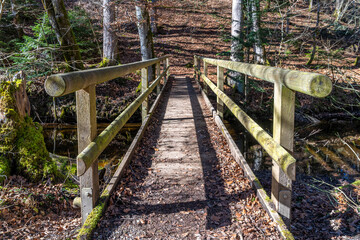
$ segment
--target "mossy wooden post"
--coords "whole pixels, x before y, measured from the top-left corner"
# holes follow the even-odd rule
[[[273,139],[277,142],[289,152],[293,153],[294,124],[295,96],[295,92],[291,90],[279,82],[274,82],[274,104]],[[272,185],[271,196],[277,211],[282,216],[285,223],[289,228],[291,219],[291,202],[292,180],[288,177],[277,163],[273,160],[272,173]],[[295,176],[295,163],[293,169]]]
[[[224,89],[224,68],[217,66],[217,86],[222,92]],[[224,113],[224,104],[218,96],[217,97],[217,114],[221,117],[219,118],[223,119]]]
[[[79,153],[89,145],[96,136],[97,129],[96,116],[96,99],[95,84],[81,90],[76,91],[76,101],[77,123],[78,149]],[[80,178],[81,211],[82,223],[84,223],[88,215],[92,210],[95,204],[99,197],[99,188],[98,165],[97,159],[88,170]]]
[[[208,63],[204,61],[203,60],[204,68],[204,74],[207,78],[208,74]],[[204,84],[204,91],[206,94],[207,96],[208,94],[208,88],[207,84]]]
[[[160,75],[160,70],[161,72],[160,66],[160,62],[156,64],[156,77],[155,79],[159,77]],[[159,84],[158,83],[156,90],[156,94],[159,95],[160,93],[160,92],[161,88],[160,90],[161,85]]]
[[[143,68],[141,71],[141,76],[142,81],[141,83],[142,89],[142,93],[146,91],[148,87],[148,68]],[[146,97],[142,104],[142,121],[144,121],[148,114],[148,97]]]

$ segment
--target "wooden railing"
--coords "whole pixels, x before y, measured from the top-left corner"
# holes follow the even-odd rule
[[[295,91],[316,97],[324,97],[330,94],[332,87],[331,80],[326,76],[319,74],[290,70],[260,65],[214,59],[195,56],[194,58],[195,78],[199,83],[201,78],[207,86],[217,95],[217,113],[222,119],[225,104],[229,109],[248,131],[259,143],[273,159],[271,199],[275,205],[276,210],[283,218],[285,223],[290,224],[291,195],[292,183],[295,179],[296,165],[296,161],[290,153],[293,152],[294,124],[295,102]],[[252,119],[232,100],[223,92],[224,88],[224,69],[232,70],[270,82],[274,83],[274,102],[273,125],[273,138]],[[217,66],[217,87],[207,76],[208,63]],[[204,73],[201,73],[200,64],[201,59],[203,62]]]
[[[148,96],[156,87],[158,95],[160,92],[160,81],[164,76],[164,84],[167,80],[169,75],[169,65],[168,56],[117,66],[108,67],[55,75],[50,76],[45,83],[45,90],[50,96],[57,97],[63,96],[76,91],[77,134],[78,138],[78,152],[80,153],[77,157],[77,173],[80,178],[81,211],[82,219],[83,224],[87,217],[94,207],[99,197],[98,157],[117,134],[138,108],[142,105],[142,120],[146,119],[149,110],[148,101]],[[106,129],[96,136],[97,129],[96,116],[96,96],[95,89],[96,85],[116,78],[124,76],[141,68],[141,80],[142,92]],[[156,65],[156,78],[150,86],[148,86],[148,70],[152,65]],[[160,75],[160,65],[163,61],[163,71]]]

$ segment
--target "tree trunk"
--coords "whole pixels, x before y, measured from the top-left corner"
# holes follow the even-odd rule
[[[244,4],[243,0],[232,0],[232,17],[231,34],[232,38],[231,49],[231,53],[230,60],[238,62],[243,62],[244,58],[243,45],[243,18],[244,20],[243,12]],[[240,93],[244,93],[244,83],[243,78],[241,74],[236,72],[230,72],[228,79],[228,85],[232,86],[236,86]]]
[[[260,9],[259,0],[253,0],[251,1],[252,21],[252,31],[254,32],[255,36],[254,50],[255,58],[255,62],[257,63],[264,64],[265,62],[265,57],[264,50],[262,46],[262,43],[260,35]]]
[[[318,30],[320,19],[320,12],[321,4],[319,1],[317,9],[317,18],[315,30],[313,36],[313,41],[312,52],[310,56],[310,58],[306,64],[306,65],[310,65],[314,59],[316,52],[316,45],[317,47],[316,40],[318,35],[319,29]]]
[[[15,28],[17,32],[18,38],[21,39],[23,37],[24,33],[22,26],[20,24],[20,18],[19,13],[17,7],[15,3],[15,0],[11,0],[11,7],[12,15],[14,19],[13,22],[15,26]]]
[[[244,56],[243,51],[243,42],[242,38],[243,34],[243,0],[233,0],[232,5],[232,17],[231,34],[232,38],[231,51],[231,60],[239,62],[243,61]]]
[[[141,0],[137,0],[136,3],[136,9],[137,25],[139,34],[142,60],[147,60],[153,58],[154,58],[154,48],[152,34],[150,26],[150,20],[147,1]],[[148,80],[151,81],[154,79],[154,69],[151,67],[149,67]]]
[[[80,69],[84,69],[83,62],[82,63],[79,47],[77,43],[72,29],[70,24],[63,0],[44,0],[43,2],[44,6],[49,18],[50,23],[54,31],[55,31],[56,37],[60,45],[62,51],[64,55],[65,60],[68,65],[67,67],[67,71],[77,70]]]
[[[30,112],[30,103],[26,91],[26,80],[24,75],[21,71],[11,79],[2,79],[0,82],[0,167],[0,183],[4,180],[11,174],[19,174],[24,176],[33,181],[37,181],[49,176],[57,177],[59,176],[55,162],[50,157],[45,145],[41,127],[38,123],[34,123],[29,116]]]
[[[101,65],[112,65],[116,64],[116,54],[117,40],[113,25],[115,21],[115,5],[114,0],[103,0],[103,63],[105,63]]]
[[[2,15],[4,11],[5,0],[0,0],[0,21],[2,17]]]
[[[156,0],[152,0],[152,4],[150,12],[151,28],[153,34],[156,35],[157,33],[157,29],[156,18],[157,10],[155,4],[158,1]]]

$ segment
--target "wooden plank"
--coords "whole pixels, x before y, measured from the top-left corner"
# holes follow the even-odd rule
[[[295,238],[287,228],[280,216],[275,210],[274,205],[261,184],[253,172],[233,139],[219,116],[201,87],[199,83],[198,86],[204,99],[206,104],[209,108],[212,113],[215,122],[219,128],[226,140],[229,146],[231,153],[235,160],[241,167],[244,171],[245,176],[248,178],[256,192],[259,199],[262,205],[269,215],[273,220],[276,224],[276,226],[280,233],[283,239],[287,239],[291,240]]]
[[[321,74],[291,70],[289,70],[273,67],[261,65],[244,63],[231,61],[208,58],[198,57],[205,62],[211,64],[242,73],[251,76],[270,82],[274,83],[280,81],[284,85],[290,89],[296,91],[316,97],[324,97],[330,94],[332,90],[332,83],[330,79],[326,76]]]
[[[143,68],[141,71],[141,79],[142,93],[144,93],[148,88],[148,68]],[[146,96],[142,103],[142,121],[144,121],[147,116],[148,112],[148,97]]]
[[[220,89],[218,90],[224,91],[224,68],[217,66],[217,87]],[[222,120],[224,116],[224,104],[218,96],[217,98],[217,113],[220,117]]]
[[[77,239],[90,239],[92,233],[96,227],[106,209],[109,200],[111,195],[115,189],[119,181],[124,174],[126,168],[129,164],[137,147],[141,140],[150,121],[152,116],[162,97],[166,88],[166,82],[160,93],[157,97],[154,103],[151,108],[149,113],[145,120],[142,124],[132,143],[131,144],[124,157],[110,181],[102,193],[99,202],[94,209],[90,214],[86,220],[79,232]]]
[[[77,124],[78,150],[80,152],[85,149],[88,144],[96,137],[97,128],[96,117],[96,99],[95,84],[85,89],[76,92],[76,102]],[[83,224],[87,216],[90,212],[89,209],[92,209],[99,197],[99,189],[98,166],[98,162],[96,159],[93,163],[80,179],[80,193],[84,188],[93,190],[91,194],[92,200],[92,206],[84,206],[89,201],[83,200],[81,208],[82,222]],[[83,194],[80,195],[83,197]]]
[[[295,92],[284,86],[280,81],[274,82],[274,106],[273,129],[273,139],[277,142],[289,152],[293,152],[294,125],[295,101]],[[288,176],[275,161],[273,161],[272,172],[272,184],[271,197],[276,209],[283,218],[285,223],[290,227],[291,217],[291,201],[292,181]],[[295,175],[295,164],[293,164],[291,169],[293,177]]]
[[[47,93],[51,96],[56,97],[63,96],[81,89],[83,89],[91,85],[98,84],[120,77],[124,76],[139,69],[141,69],[150,66],[168,58],[166,55],[162,57],[133,63],[126,64],[119,66],[114,66],[96,69],[91,69],[87,70],[68,73],[52,75],[46,80],[44,86]]]

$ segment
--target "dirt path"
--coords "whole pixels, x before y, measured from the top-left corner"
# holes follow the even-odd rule
[[[243,173],[231,156],[223,138],[215,126],[209,111],[205,107],[202,97],[195,90],[189,78],[176,78],[173,82],[169,97],[165,98],[154,117],[155,121],[150,125],[131,165],[127,177],[123,180],[112,198],[111,204],[93,236],[96,239],[196,239],[227,238],[238,239],[242,236],[246,239],[279,239],[278,234],[274,228],[274,224],[265,213]]]

